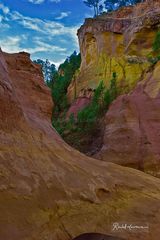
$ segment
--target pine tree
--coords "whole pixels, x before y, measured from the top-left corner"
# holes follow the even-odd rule
[[[94,9],[94,15],[95,17],[99,15],[99,10],[102,10],[101,6],[100,8],[102,0],[86,0],[84,1],[83,1],[87,6]]]

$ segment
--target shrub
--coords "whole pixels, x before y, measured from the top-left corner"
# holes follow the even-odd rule
[[[117,96],[117,86],[116,82],[117,76],[114,72],[111,80],[109,89],[106,89],[104,85],[103,81],[101,81],[95,91],[93,98],[92,103],[83,109],[78,113],[78,124],[82,130],[86,129],[88,130],[92,130],[100,117],[106,112],[108,108],[111,103]]]
[[[160,61],[160,55],[156,56],[158,57],[148,57],[148,61],[152,64],[154,65],[155,64],[159,61]]]
[[[92,128],[98,117],[98,115],[100,108],[99,104],[92,103],[78,113],[77,120],[77,125],[83,129],[85,128],[89,129]]]
[[[105,88],[103,81],[100,81],[99,85],[98,86],[95,91],[93,98],[93,103],[97,104],[101,104],[102,102],[102,98]]]
[[[153,45],[153,50],[155,51],[159,51],[160,49],[160,31],[158,31],[155,38]]]
[[[85,129],[83,128],[90,130],[94,128],[94,124],[95,124],[101,112],[101,111],[103,104],[103,98],[105,87],[103,81],[101,81],[95,91],[91,104],[86,107],[79,112],[77,117],[78,121],[78,126],[79,124],[80,128]]]
[[[154,65],[159,61],[160,61],[160,32],[159,30],[156,34],[154,41],[152,45],[152,47],[153,51],[147,56],[149,62]]]

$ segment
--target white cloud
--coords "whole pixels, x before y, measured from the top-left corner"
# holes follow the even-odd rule
[[[42,33],[45,35],[53,37],[56,36],[68,36],[73,39],[73,44],[77,47],[78,42],[77,39],[76,32],[77,34],[77,28],[80,26],[68,27],[65,26],[61,23],[59,23],[55,21],[45,20],[40,19],[38,18],[34,18],[26,16],[24,16],[18,12],[14,11],[14,12],[9,13],[11,20],[15,21],[19,24],[23,26],[25,28]]]
[[[31,3],[36,4],[40,4],[44,2],[46,0],[27,0]]]
[[[60,20],[64,18],[69,16],[71,13],[72,12],[61,12],[59,16],[54,19],[59,20]]]
[[[22,39],[18,36],[14,37],[7,36],[9,37],[3,38],[5,39],[0,38],[0,46],[1,46],[3,51],[11,53],[18,52],[19,52],[23,49],[20,49],[20,45],[19,47],[21,40]]]
[[[58,66],[66,57],[66,56],[71,54],[74,49],[78,49],[78,40],[76,35],[78,26],[66,26],[62,23],[55,21],[25,16],[20,13],[16,11],[12,11],[6,6],[0,4],[0,9],[3,9],[2,17],[0,13],[0,29],[5,30],[9,25],[17,28],[17,23],[21,28],[21,35],[13,36],[13,34],[4,35],[4,36],[0,38],[0,45],[4,51],[12,53],[16,52],[25,51],[34,54],[31,56],[53,56],[50,58],[56,59],[54,63]],[[71,49],[67,49],[68,43],[70,43]],[[25,31],[28,29],[33,31],[33,35],[30,31]],[[66,47],[61,47],[62,43]]]
[[[76,34],[79,26],[66,26],[61,23],[56,22],[58,21],[44,20],[46,19],[43,20],[39,18],[36,18],[25,16],[20,13],[16,11],[10,11],[10,9],[2,4],[0,4],[0,10],[1,8],[5,16],[4,16],[6,23],[9,22],[9,23],[12,21],[17,23],[27,29],[29,29],[45,35],[46,36],[54,37],[55,36],[67,36],[70,38],[72,38],[73,44],[76,48],[78,45],[78,40]],[[61,15],[56,19],[63,19],[61,18],[66,17],[71,13],[69,12],[62,12]],[[41,0],[28,0],[31,1],[43,1]]]
[[[5,30],[10,28],[9,24],[4,23],[0,22],[0,28],[1,30]]]
[[[60,46],[57,46],[46,43],[43,41],[42,40],[40,37],[34,37],[33,39],[33,43],[35,43],[35,44],[39,50],[39,52],[41,48],[41,51],[49,51],[62,52],[66,52],[67,49],[59,47]],[[36,53],[37,51],[38,50],[33,50],[36,49],[35,47],[32,51],[29,52],[32,53]]]
[[[2,47],[3,51],[11,53],[19,52],[23,51],[28,52],[31,54],[34,54],[38,52],[45,52],[49,51],[60,52],[66,52],[66,49],[61,47],[49,44],[42,41],[41,42],[41,38],[37,37],[33,38],[33,43],[35,47],[30,48],[25,48],[21,47],[21,43],[28,39],[26,35],[20,35],[22,36],[17,36],[13,37],[9,36],[4,39],[0,39],[0,46]]]
[[[1,16],[0,14],[0,24],[2,22],[3,18],[2,14]]]
[[[4,19],[5,21],[5,17],[1,15],[0,16],[0,29],[3,30],[10,28],[9,24],[5,23]]]
[[[10,10],[9,9],[9,8],[5,6],[1,3],[0,4],[0,8],[4,14],[8,14]]]
[[[28,2],[35,4],[40,4],[46,1],[44,0],[28,0]],[[49,0],[51,2],[58,3],[62,0]]]
[[[62,61],[53,62],[55,61],[49,60],[51,64],[54,64],[56,66],[57,70],[61,63],[62,64],[64,61],[64,59],[60,60]]]
[[[60,0],[50,0],[50,2],[53,2],[58,3],[62,1]]]

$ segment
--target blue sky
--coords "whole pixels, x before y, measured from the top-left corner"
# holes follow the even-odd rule
[[[84,17],[88,17],[94,15],[91,9],[85,6],[82,0],[0,0],[0,45],[3,51],[12,53],[22,51],[26,51],[31,53],[32,60],[39,58],[44,59],[48,59],[53,62],[57,65],[60,63],[75,50],[79,51],[77,38],[76,34],[77,30],[84,21]]]

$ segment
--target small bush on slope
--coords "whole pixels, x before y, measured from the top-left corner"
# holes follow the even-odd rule
[[[107,90],[104,85],[103,81],[100,82],[96,90],[95,91],[92,102],[91,104],[82,110],[78,113],[78,124],[82,131],[85,129],[87,130],[91,130],[96,127],[95,126],[97,123],[98,119],[102,117],[106,112],[108,108],[111,103],[117,96],[117,90],[116,77],[117,79],[116,73],[113,73],[112,80],[111,78],[109,90],[108,88]]]

